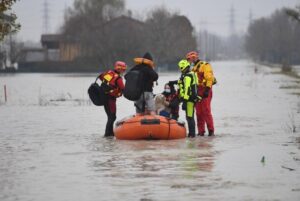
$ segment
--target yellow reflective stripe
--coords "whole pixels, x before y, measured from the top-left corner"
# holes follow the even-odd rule
[[[198,78],[197,73],[193,72],[192,71],[193,79],[193,84],[199,85],[198,84]]]
[[[108,74],[103,77],[106,81],[110,82],[109,81],[114,77],[109,74]]]
[[[194,109],[194,103],[192,102],[187,102],[186,113],[187,116],[189,117],[193,117]]]
[[[191,86],[191,81],[192,81],[190,77],[189,76],[185,76],[184,79],[184,97],[182,97],[186,100],[190,99],[189,98],[189,94],[188,94],[190,86]]]
[[[183,98],[184,97],[184,93],[183,84],[179,84],[179,96]]]

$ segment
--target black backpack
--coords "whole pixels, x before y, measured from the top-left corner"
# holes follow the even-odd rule
[[[143,85],[144,87],[143,80],[143,72],[140,70],[134,70],[130,71],[124,76],[126,81],[125,86],[125,88],[123,92],[124,97],[128,99],[128,100],[135,101],[139,99],[143,92]]]
[[[104,87],[99,86],[97,82],[96,83],[97,79],[96,80],[94,83],[92,83],[88,89],[88,93],[90,98],[94,105],[99,106],[103,106],[108,100],[108,96],[105,92],[103,88]]]

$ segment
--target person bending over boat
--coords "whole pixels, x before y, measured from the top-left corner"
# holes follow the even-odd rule
[[[178,82],[179,88],[179,96],[182,101],[183,101],[183,105],[182,107],[184,111],[185,109],[186,115],[186,119],[188,124],[189,134],[188,132],[188,137],[195,137],[195,128],[194,111],[194,107],[195,103],[202,99],[201,98],[201,97],[197,95],[197,89],[198,81],[197,74],[194,72],[190,71],[190,64],[187,60],[183,59],[178,64],[179,68],[182,73],[181,77]]]
[[[114,122],[116,119],[116,99],[121,96],[122,96],[122,92],[124,88],[124,82],[123,84],[122,74],[126,71],[127,67],[126,63],[122,61],[117,61],[114,66],[114,70],[109,70],[99,75],[99,78],[102,82],[101,87],[103,87],[108,96],[108,101],[105,102],[104,107],[107,116],[107,120],[105,132],[104,137],[114,136],[113,128]]]

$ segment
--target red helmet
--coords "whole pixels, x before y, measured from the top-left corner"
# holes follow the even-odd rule
[[[199,56],[197,52],[195,51],[190,51],[192,52],[188,52],[186,55],[186,59],[190,61],[195,61],[199,59]]]
[[[127,68],[127,66],[125,62],[121,61],[116,61],[114,67],[114,69],[118,72],[124,72]]]

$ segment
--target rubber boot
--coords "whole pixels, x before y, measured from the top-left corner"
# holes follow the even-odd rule
[[[202,133],[198,133],[198,136],[204,136],[205,134],[203,131]]]
[[[187,119],[189,131],[188,137],[193,137],[191,138],[195,137],[195,121],[193,117],[187,117]]]
[[[108,120],[106,126],[105,133],[104,137],[112,137],[114,136],[113,127],[114,122],[116,119],[116,114],[111,114],[108,116]]]
[[[208,136],[215,136],[214,133],[215,132],[210,130]]]

